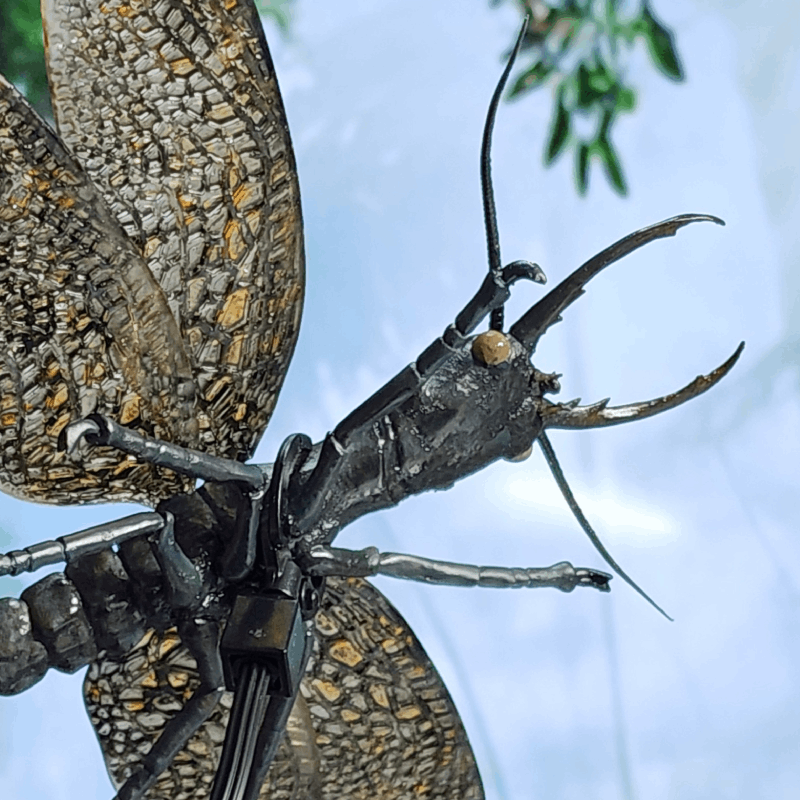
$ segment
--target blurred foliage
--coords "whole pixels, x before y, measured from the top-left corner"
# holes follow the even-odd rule
[[[284,35],[288,34],[292,17],[295,0],[256,0],[256,5],[261,15],[272,18]]]
[[[52,118],[52,114],[44,60],[44,45],[40,9],[40,0],[0,0],[0,72],[20,89],[35,108],[46,118]],[[272,18],[284,35],[288,32],[295,0],[256,0],[256,5],[263,16]]]
[[[527,54],[529,60],[516,77],[509,94],[513,98],[542,87],[553,86],[555,103],[550,129],[544,153],[545,164],[550,165],[571,148],[574,152],[576,189],[583,195],[588,190],[590,165],[595,158],[599,160],[612,187],[623,196],[628,191],[620,160],[611,139],[612,126],[620,114],[632,111],[636,104],[636,92],[626,78],[626,57],[638,40],[644,41],[656,69],[675,82],[683,80],[683,71],[675,48],[673,34],[655,16],[648,0],[512,0],[530,20],[523,43],[523,59]],[[24,92],[33,105],[45,116],[51,116],[44,61],[43,40],[38,0],[0,0],[0,71]],[[289,31],[295,0],[256,0],[259,11],[274,20],[284,35]],[[577,116],[590,119],[595,133],[588,138],[576,132],[575,120]],[[495,6],[505,0],[489,0]]]
[[[509,94],[510,99],[545,86],[553,86],[555,103],[548,137],[544,152],[544,163],[549,166],[571,147],[574,151],[576,187],[582,196],[588,190],[590,165],[593,158],[599,159],[610,185],[621,195],[627,194],[627,186],[619,158],[611,139],[612,125],[620,115],[632,111],[636,104],[636,91],[627,78],[627,60],[637,41],[643,41],[654,65],[663,75],[674,81],[683,81],[684,74],[675,46],[673,33],[657,19],[648,0],[633,0],[627,3],[617,0],[513,0],[529,20],[522,47],[530,62],[516,75]],[[589,138],[576,132],[574,123],[577,116],[590,120],[580,128],[592,127],[594,132]],[[499,5],[504,0],[491,0],[493,5]]]
[[[49,94],[44,63],[44,50],[40,11],[38,0],[0,0],[0,73],[22,90],[33,105],[46,116],[50,116]]]

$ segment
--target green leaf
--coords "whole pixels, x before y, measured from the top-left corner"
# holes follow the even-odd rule
[[[580,196],[585,196],[588,189],[588,173],[590,149],[589,145],[582,141],[577,149],[576,158],[576,170],[575,175],[577,187]]]
[[[564,149],[568,140],[570,128],[570,113],[564,105],[564,89],[562,87],[558,94],[557,102],[550,134],[545,153],[545,164],[548,166],[554,162]]]
[[[589,79],[591,87],[594,93],[600,96],[608,94],[617,82],[617,77],[607,66],[597,55],[595,68],[591,70]]]
[[[587,109],[594,103],[597,98],[597,94],[594,90],[591,80],[591,73],[585,64],[581,63],[578,68],[576,77],[577,95],[577,107],[583,110]]]
[[[656,67],[666,76],[676,81],[683,81],[684,73],[678,57],[672,32],[660,23],[651,12],[649,4],[645,3],[641,16],[642,30],[647,43],[651,58]]]
[[[538,61],[527,70],[517,77],[509,93],[509,98],[515,97],[528,91],[538,88],[554,70],[553,66],[542,61]]]
[[[615,111],[624,112],[630,112],[635,108],[636,102],[636,94],[633,89],[626,87],[621,87],[617,95],[616,100]]]
[[[262,14],[273,19],[278,26],[280,30],[284,35],[288,34],[292,17],[294,0],[256,0],[257,10]]]
[[[595,147],[601,157],[606,174],[612,186],[618,194],[623,196],[627,195],[627,187],[618,157],[609,139],[605,137],[597,140]]]
[[[4,73],[7,79],[19,86],[41,113],[49,114],[49,96],[44,61],[44,47],[39,5],[35,0],[1,0],[0,5],[0,72]]]

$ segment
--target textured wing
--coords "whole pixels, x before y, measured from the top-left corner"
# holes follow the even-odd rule
[[[162,286],[180,328],[198,389],[202,450],[233,458],[248,458],[266,426],[293,351],[299,325],[304,281],[302,223],[295,163],[279,89],[258,16],[249,0],[42,0],[49,77],[58,132],[89,173]]]
[[[82,464],[72,464],[57,447],[58,434],[69,422],[95,412],[107,414],[147,434],[191,445],[197,440],[191,416],[194,401],[190,367],[166,299],[136,248],[131,244],[105,202],[59,140],[9,83],[0,76],[0,371],[0,489],[28,500],[60,504],[118,500],[151,502],[185,487],[181,477],[127,461],[117,451],[96,448]]]
[[[406,622],[379,591],[361,579],[330,579],[316,621],[317,643],[285,736],[261,792],[260,800],[420,800],[482,800],[484,794],[471,748],[456,709],[438,673]],[[122,663],[103,658],[90,666],[85,685],[87,709],[98,735],[113,782],[119,787],[150,747],[170,717],[180,710],[198,683],[194,661],[173,631],[159,637],[152,632]],[[148,800],[182,800],[207,798],[218,762],[232,698],[229,694],[147,795]]]
[[[401,615],[375,587],[361,578],[330,580],[316,623],[318,648],[301,690],[314,723],[324,798],[416,800],[421,797],[454,800],[480,800],[485,796],[468,739],[451,697],[419,641]]]

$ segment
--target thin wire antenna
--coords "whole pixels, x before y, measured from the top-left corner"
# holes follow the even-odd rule
[[[481,183],[487,242],[487,246],[490,272],[499,276],[502,268],[495,202],[491,176],[491,148],[492,136],[498,105],[511,70],[518,54],[529,22],[529,16],[526,15],[514,46],[494,93],[488,111],[483,136],[481,154]],[[493,330],[502,330],[504,318],[504,310],[502,306],[492,311],[490,325]]]
[[[538,437],[538,441],[550,469],[562,494],[574,516],[597,550],[611,568],[628,584],[669,621],[675,621],[632,580],[616,562],[605,547],[581,510],[567,482],[551,444],[543,430]]]

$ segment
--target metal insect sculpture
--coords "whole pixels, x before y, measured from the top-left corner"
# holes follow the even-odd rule
[[[584,429],[640,419],[678,405],[713,386],[730,370],[742,347],[719,368],[668,397],[621,407],[553,403],[544,396],[558,390],[557,376],[541,373],[529,360],[539,339],[598,272],[630,252],[708,215],[679,216],[626,237],[584,264],[503,332],[502,307],[515,280],[545,281],[539,266],[526,262],[501,263],[490,177],[490,135],[510,60],[491,103],[483,142],[482,175],[490,269],[478,292],[434,344],[315,444],[302,434],[288,437],[272,465],[246,464],[272,412],[298,334],[304,279],[302,224],[295,162],[273,66],[252,0],[43,0],[46,47],[57,134],[41,120],[10,83],[0,82],[0,489],[23,499],[60,505],[133,500],[156,509],[0,556],[0,576],[66,562],[65,572],[50,574],[15,599],[0,600],[0,694],[15,694],[33,685],[52,667],[70,673],[88,664],[84,696],[119,800],[383,797],[481,798],[482,786],[465,731],[444,684],[404,619],[365,578],[377,574],[452,585],[608,588],[609,574],[563,562],[547,568],[478,567],[368,549],[355,552],[332,547],[336,534],[352,520],[427,489],[442,488],[500,458],[517,459],[537,441],[578,520],[616,571],[629,580],[602,548],[569,491],[545,433],[546,428]],[[490,330],[472,334],[491,315]]]

